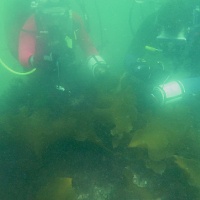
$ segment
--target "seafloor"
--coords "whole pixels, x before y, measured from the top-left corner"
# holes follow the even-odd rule
[[[184,101],[161,107],[152,106],[144,100],[144,96],[140,94],[144,89],[142,84],[129,76],[124,75],[118,79],[113,77],[102,84],[97,81],[79,82],[72,87],[64,91],[56,90],[49,82],[41,81],[33,77],[31,81],[14,80],[5,94],[1,96],[0,133],[0,199],[5,200],[123,200],[200,200],[200,147],[200,128],[199,95],[189,101]]]

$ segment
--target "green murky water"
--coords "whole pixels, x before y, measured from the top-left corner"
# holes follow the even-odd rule
[[[198,51],[199,32],[198,25],[198,16],[194,19],[195,11],[199,12],[199,1],[179,0],[175,1],[147,0],[142,1],[126,0],[122,1],[88,0],[71,0],[71,8],[80,14],[83,18],[87,14],[88,18],[85,22],[87,30],[99,52],[111,68],[108,75],[100,79],[95,79],[87,68],[82,54],[77,44],[75,51],[77,55],[76,61],[66,69],[59,71],[53,64],[48,68],[37,69],[34,73],[27,76],[16,75],[15,72],[24,72],[17,59],[18,38],[21,27],[28,16],[36,11],[30,8],[31,1],[1,0],[0,5],[1,24],[0,31],[0,57],[1,61],[0,72],[1,81],[0,90],[0,200],[102,200],[196,200],[200,199],[200,132],[200,104],[197,84],[190,87],[197,93],[189,92],[182,96],[182,100],[161,106],[150,100],[153,87],[172,81],[198,78],[200,71]],[[141,58],[130,65],[126,66],[132,59],[128,54]],[[163,37],[163,33],[168,43],[158,43],[157,37]],[[185,42],[180,44],[180,40]]]

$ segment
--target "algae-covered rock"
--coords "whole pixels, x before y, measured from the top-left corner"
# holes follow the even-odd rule
[[[125,181],[126,189],[126,194],[130,193],[131,194],[133,199],[145,199],[152,200],[159,199],[160,194],[157,191],[156,193],[155,187],[153,191],[151,184],[147,181],[149,181],[148,177],[146,178],[142,177],[133,171],[128,167],[126,167],[123,172],[124,177]]]

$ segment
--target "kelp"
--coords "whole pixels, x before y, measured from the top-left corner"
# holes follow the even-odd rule
[[[181,153],[183,146],[187,145],[186,139],[190,133],[191,126],[192,124],[192,120],[189,112],[184,107],[184,109],[180,106],[177,105],[172,108],[168,107],[169,108],[164,109],[159,113],[150,116],[147,123],[145,127],[133,133],[133,136],[131,141],[128,146],[132,148],[135,147],[144,148],[148,150],[149,159],[153,161],[161,161],[168,158],[172,156],[177,152]],[[173,116],[172,114],[173,111]]]
[[[168,186],[163,194],[157,193],[162,186],[158,187],[157,190],[145,186],[141,187],[143,182],[137,182],[137,173],[126,169],[130,167],[139,168],[142,172],[149,169],[147,177],[158,176],[158,183],[170,168],[174,169],[174,165],[168,165],[169,160],[176,158],[172,161],[177,164],[179,172],[183,171],[188,178],[188,182],[193,186],[199,188],[199,178],[198,174],[199,165],[198,161],[200,157],[198,151],[199,144],[198,125],[198,111],[194,112],[194,108],[184,103],[169,105],[165,107],[153,110],[145,109],[143,98],[137,96],[136,88],[140,86],[138,82],[127,77],[123,77],[115,89],[107,91],[104,89],[97,87],[94,93],[89,95],[86,93],[79,96],[72,96],[64,95],[55,91],[46,91],[43,95],[42,90],[37,94],[35,90],[33,91],[36,96],[30,94],[33,99],[28,99],[24,106],[20,105],[14,112],[3,113],[0,117],[0,130],[3,135],[17,142],[24,143],[38,159],[36,159],[37,165],[33,168],[34,174],[39,169],[45,166],[47,171],[51,172],[51,167],[54,168],[53,173],[57,170],[73,166],[75,171],[79,166],[76,166],[77,162],[76,157],[87,145],[81,145],[90,142],[98,148],[89,148],[93,146],[89,144],[86,154],[94,157],[94,154],[87,154],[90,151],[95,151],[99,148],[103,149],[116,159],[123,163],[119,171],[117,164],[112,166],[112,171],[118,171],[116,176],[124,178],[125,183],[117,193],[120,196],[131,196],[132,198],[149,199],[160,198],[172,189]],[[63,192],[72,191],[71,179],[63,178],[50,178],[47,182],[40,186],[37,195],[37,200],[44,199],[50,199],[57,194],[61,199],[68,194]],[[68,165],[72,160],[74,160],[73,165]],[[74,192],[69,199],[74,199]],[[65,141],[75,141],[70,144]],[[78,142],[82,142],[78,149]],[[98,165],[99,159],[94,162]],[[52,158],[54,158],[53,164],[48,164],[52,162]],[[78,152],[73,153],[75,148]],[[49,191],[50,196],[46,195]]]
[[[41,187],[36,195],[36,200],[56,200],[54,199],[65,200],[67,199],[71,200],[75,200],[76,194],[72,186],[72,179],[70,178],[53,178],[50,180],[45,184]]]
[[[136,100],[134,93],[132,91],[134,86],[132,84],[128,85],[120,83],[115,89],[105,92],[102,87],[91,88],[96,90],[96,92],[85,91],[86,93],[74,96],[65,92],[58,91],[54,88],[51,88],[47,83],[43,84],[39,81],[35,83],[35,86],[23,84],[17,88],[20,98],[24,97],[23,101],[24,105],[17,105],[14,113],[8,112],[1,117],[2,127],[11,137],[19,138],[31,146],[38,155],[47,144],[47,146],[58,138],[67,137],[80,141],[89,140],[98,143],[103,139],[105,141],[112,140],[113,147],[117,147],[124,138],[128,138],[131,130],[137,126],[138,114],[135,104]],[[98,134],[98,127],[109,133],[106,135]],[[13,99],[12,106],[19,102]],[[28,95],[23,94],[28,92]],[[32,80],[29,84],[34,82]]]
[[[133,91],[134,85],[131,81],[129,84],[125,84],[122,82],[127,81],[128,83],[127,77],[123,77],[124,81],[120,80],[114,90],[107,92],[105,92],[105,90],[99,92],[98,95],[98,101],[94,110],[96,115],[101,119],[100,123],[106,123],[110,127],[112,138],[112,145],[114,148],[119,146],[121,142],[123,142],[124,138],[129,137],[129,133],[137,126],[138,116],[138,114],[136,106],[136,97]]]
[[[188,178],[189,182],[192,186],[198,187],[200,190],[200,173],[199,175],[200,167],[200,161],[198,160],[191,159],[185,158],[181,156],[174,156],[175,162],[186,174]]]
[[[66,116],[64,115],[60,117],[56,118],[51,118],[51,112],[45,109],[36,111],[30,114],[28,110],[24,106],[18,114],[10,116],[11,115],[1,117],[1,124],[3,129],[11,138],[15,138],[15,140],[19,140],[23,141],[32,148],[37,155],[38,155],[49,145],[55,141],[60,138],[72,138],[75,140],[80,141],[89,140],[95,142],[99,141],[95,133],[93,122],[93,116],[91,113],[83,112],[79,111],[75,113],[71,112]]]
[[[182,103],[170,105],[166,105],[165,107],[161,108],[155,112],[148,115],[146,125],[142,128],[133,132],[132,133],[132,139],[127,147],[142,151],[144,150],[148,153],[139,158],[143,161],[146,168],[153,170],[153,172],[162,176],[164,179],[165,175],[169,182],[173,173],[173,171],[177,171],[177,178],[180,181],[177,186],[177,191],[181,190],[182,187],[188,187],[183,196],[189,195],[187,198],[199,199],[199,171],[200,167],[199,162],[199,152],[198,147],[200,142],[199,137],[197,122],[199,117],[198,109],[194,110],[195,105],[189,105],[182,102]],[[178,169],[171,163],[176,163],[179,168]],[[183,180],[187,181],[188,179],[188,184],[183,182]],[[168,190],[173,190],[170,188],[166,188],[166,192]],[[197,190],[193,189],[194,186]],[[171,173],[167,172],[171,171]]]

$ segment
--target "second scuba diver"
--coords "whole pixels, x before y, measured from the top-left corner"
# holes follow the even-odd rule
[[[160,6],[160,9],[151,14],[141,25],[136,33],[125,59],[127,74],[133,74],[138,80],[147,81],[148,88],[147,90],[151,99],[157,104],[162,105],[182,99],[184,95],[192,94],[196,94],[200,92],[200,61],[199,57],[200,47],[199,43],[200,39],[200,5],[198,1],[194,0],[168,0],[167,2]]]

